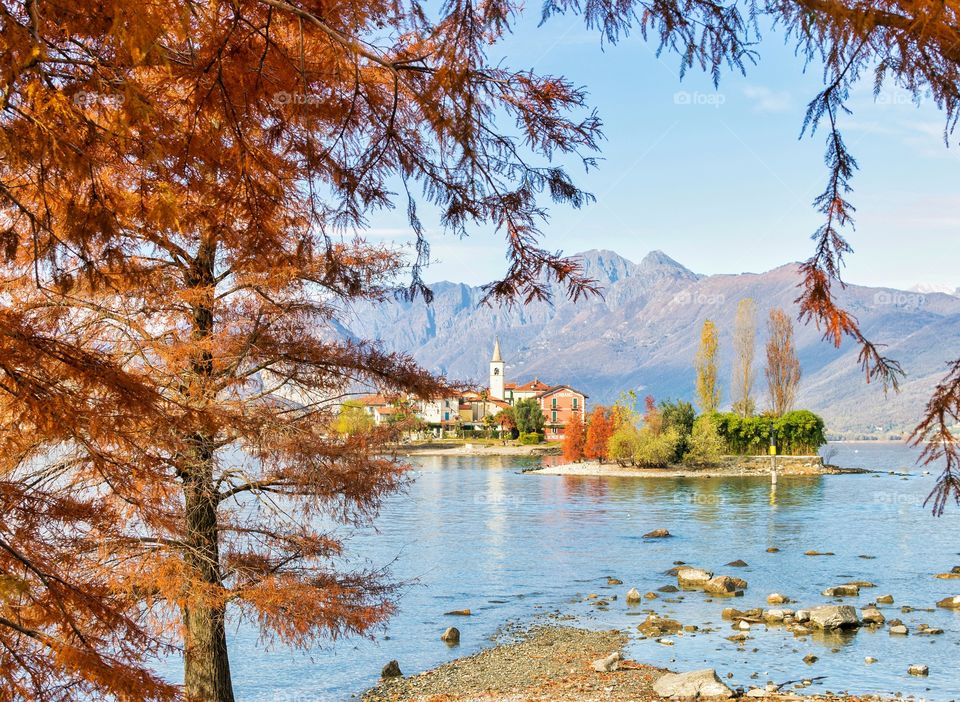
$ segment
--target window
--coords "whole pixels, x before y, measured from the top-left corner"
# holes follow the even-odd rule
[[[572,400],[572,408],[575,410],[579,409],[578,408],[578,398],[574,397]]]
[[[557,398],[553,398],[552,401],[552,408],[555,409],[557,408]]]
[[[552,418],[552,422],[556,423],[558,420],[558,412],[554,409],[551,414],[552,415],[551,420]]]
[[[495,376],[499,376],[500,374],[500,370],[499,368],[495,368],[493,374]]]

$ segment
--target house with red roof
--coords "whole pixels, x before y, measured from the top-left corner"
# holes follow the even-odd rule
[[[537,378],[522,384],[506,381],[506,365],[503,359],[499,339],[496,339],[490,364],[489,381],[489,395],[512,406],[518,401],[524,399],[536,399],[545,418],[545,438],[550,441],[563,439],[565,429],[574,414],[578,414],[583,420],[585,415],[587,395],[568,384],[552,384]]]

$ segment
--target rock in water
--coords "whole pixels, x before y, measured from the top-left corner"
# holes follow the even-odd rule
[[[734,696],[734,692],[719,679],[714,669],[706,669],[677,674],[669,673],[659,678],[653,685],[653,690],[663,698],[686,700],[691,700],[707,698],[730,698]]]
[[[929,673],[929,669],[927,665],[919,664],[909,665],[907,672],[911,675],[918,676],[927,676]]]
[[[771,593],[767,598],[767,602],[770,604],[782,604],[790,602],[789,598],[779,593]]]
[[[731,567],[748,567],[748,564],[744,561],[739,559],[726,564],[726,566]]]
[[[392,660],[383,667],[381,674],[381,678],[386,679],[401,677],[403,676],[398,661]]]
[[[812,608],[809,612],[810,623],[819,629],[830,630],[835,629],[856,627],[860,625],[855,608],[847,605],[823,605]]]
[[[677,572],[677,577],[679,585],[689,587],[702,587],[713,578],[713,573],[702,569],[691,567],[680,567]]]
[[[879,604],[894,604],[894,599],[892,595],[882,595],[877,597],[876,602]]]
[[[448,627],[443,633],[440,638],[446,643],[451,644],[458,644],[460,641],[460,633],[458,629],[454,627]]]
[[[615,578],[608,578],[607,583],[608,585],[612,586],[619,585],[623,584],[623,581],[619,579]]]
[[[666,538],[672,536],[668,530],[660,528],[662,529],[656,529],[647,533],[643,535],[643,538]]]
[[[593,669],[598,672],[611,672],[616,671],[619,667],[622,657],[619,652],[615,652],[602,659],[595,660],[592,664]]]
[[[818,661],[820,659],[816,655],[812,654],[807,654],[803,659],[804,662],[808,664],[812,664]]]
[[[825,597],[850,597],[859,596],[859,587],[855,585],[849,584],[847,585],[842,585],[825,589],[821,594]]]
[[[463,609],[461,610],[455,610],[446,612],[444,616],[471,616],[471,609]]]
[[[709,593],[716,594],[732,594],[737,588],[734,579],[728,576],[717,576],[708,580],[703,586],[704,590]]]
[[[626,595],[626,599],[627,603],[636,603],[640,602],[642,598],[641,594],[637,588],[631,588]]]
[[[956,609],[960,608],[960,595],[955,596],[946,598],[937,603],[937,606],[943,608]]]
[[[882,624],[885,622],[885,618],[879,608],[869,606],[862,609],[862,622],[870,624]]]
[[[905,625],[901,624],[893,624],[889,629],[889,633],[892,635],[899,635],[904,636],[909,634],[909,630]]]

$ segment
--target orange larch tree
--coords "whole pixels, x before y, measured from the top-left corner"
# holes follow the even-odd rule
[[[345,547],[335,536],[307,526],[320,511],[342,522],[365,522],[403,481],[403,467],[384,454],[387,430],[345,436],[331,429],[340,399],[361,384],[396,393],[435,394],[439,383],[404,357],[336,339],[336,320],[355,299],[382,300],[398,292],[429,294],[420,275],[430,251],[417,211],[418,198],[439,208],[445,229],[463,235],[473,224],[492,223],[505,238],[510,268],[487,288],[488,299],[544,299],[555,281],[574,297],[594,289],[575,264],[537,243],[544,196],[579,207],[590,200],[550,158],[568,153],[590,166],[600,121],[584,107],[584,93],[563,79],[490,63],[485,52],[511,29],[518,2],[449,2],[428,12],[421,4],[300,0],[237,0],[231,3],[1,0],[0,15],[0,229],[4,313],[23,334],[4,335],[0,352],[1,481],[12,515],[4,533],[4,580],[0,592],[0,694],[17,699],[153,698],[172,693],[144,667],[153,653],[182,646],[185,661],[183,697],[208,702],[233,700],[225,631],[226,616],[253,621],[267,638],[307,646],[319,637],[369,631],[390,612],[389,585],[368,573],[342,573],[331,565]],[[608,4],[550,0],[543,15],[576,10],[614,41],[634,24],[682,56],[684,70],[697,65],[714,73],[749,62],[759,15],[776,18],[808,58],[823,58],[828,86],[810,105],[808,127],[827,124],[829,185],[817,203],[827,220],[804,272],[800,314],[821,324],[829,340],[856,339],[868,377],[895,384],[899,368],[866,339],[835,298],[852,210],[846,198],[855,165],[836,128],[850,87],[869,69],[941,104],[952,128],[960,101],[960,37],[954,4],[809,0],[735,3],[677,0]],[[917,439],[933,438],[927,456],[949,459],[935,506],[960,493],[957,448],[944,423],[957,417],[960,375],[955,366],[933,398]],[[348,234],[365,228],[371,211],[404,205],[417,242],[417,260],[406,270],[397,253]],[[49,541],[29,535],[41,523]]]
[[[389,456],[390,427],[346,435],[335,430],[338,406],[358,388],[430,397],[443,385],[405,357],[337,337],[336,321],[356,301],[428,292],[419,275],[430,254],[417,213],[418,197],[440,208],[446,228],[462,235],[471,224],[491,222],[504,233],[511,263],[506,276],[488,287],[489,298],[540,299],[558,280],[574,297],[593,288],[574,262],[538,247],[536,226],[543,213],[540,195],[578,206],[590,199],[548,157],[593,150],[600,122],[582,108],[584,93],[561,79],[487,63],[485,49],[508,31],[514,4],[451,4],[430,15],[417,5],[241,0],[232,3],[68,2],[51,5],[30,1],[0,4],[0,246],[4,313],[15,314],[34,340],[50,339],[84,363],[49,362],[49,403],[32,396],[30,364],[10,353],[0,358],[3,499],[11,504],[0,616],[0,697],[19,699],[148,699],[171,694],[172,688],[148,673],[151,656],[176,647],[184,656],[182,696],[191,702],[233,702],[225,622],[250,622],[267,639],[301,647],[344,634],[369,632],[391,613],[390,586],[379,573],[342,571],[344,546],[329,523],[365,524],[404,482],[404,466]],[[418,258],[409,269],[398,251],[356,237],[375,209],[393,206],[398,187],[418,240]],[[39,525],[54,536],[46,543],[26,536]],[[69,578],[55,580],[56,564],[71,569]],[[121,390],[97,382],[106,374]]]
[[[566,461],[571,462],[580,462],[585,458],[586,435],[585,426],[581,418],[580,412],[573,412],[571,417],[564,430],[564,440],[562,446],[563,456]]]
[[[616,428],[614,414],[609,408],[598,405],[594,409],[590,416],[586,431],[584,454],[586,458],[604,463],[608,456],[608,443]]]

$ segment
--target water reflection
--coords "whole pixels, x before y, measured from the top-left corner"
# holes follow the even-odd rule
[[[935,523],[921,503],[934,477],[867,476],[779,477],[775,487],[767,476],[720,479],[645,479],[523,475],[530,462],[511,458],[416,458],[415,481],[408,492],[387,502],[375,531],[364,532],[347,545],[353,554],[377,566],[390,564],[397,579],[418,581],[403,593],[398,612],[378,641],[346,641],[331,651],[314,651],[311,658],[279,651],[263,655],[254,632],[241,627],[232,634],[231,645],[238,660],[270,660],[270,665],[242,667],[237,674],[238,697],[251,702],[275,701],[279,692],[303,691],[302,700],[341,701],[374,683],[382,664],[395,657],[408,675],[480,649],[499,626],[512,619],[527,621],[538,612],[560,609],[591,625],[634,630],[645,608],[716,632],[687,633],[669,648],[651,642],[635,641],[628,652],[635,658],[670,667],[712,667],[734,674],[733,685],[749,685],[753,672],[778,681],[825,674],[824,687],[887,692],[899,690],[932,699],[955,698],[958,688],[954,675],[960,630],[960,613],[943,610],[902,614],[899,605],[927,606],[960,591],[958,581],[935,580],[932,575],[960,564],[955,537],[960,521],[953,512]],[[746,648],[725,641],[731,630],[719,617],[723,606],[766,607],[766,594],[782,591],[802,607],[823,603],[822,590],[854,578],[872,580],[897,599],[885,615],[904,619],[913,630],[920,621],[946,630],[941,637],[890,637],[885,630],[799,640],[781,628],[754,627]],[[743,599],[708,598],[701,591],[667,594],[638,608],[628,608],[622,598],[629,587],[649,592],[677,581],[662,574],[677,560],[746,579],[750,584]],[[904,447],[858,446],[859,454],[844,448],[834,462],[871,468],[909,465],[914,459]],[[475,614],[456,623],[462,634],[460,650],[449,650],[438,638],[449,622],[443,612],[469,607]],[[905,671],[906,660],[930,664],[930,677],[912,680]],[[604,612],[583,598],[592,592],[620,597]],[[674,539],[642,539],[642,533],[666,527]],[[801,659],[813,650],[820,658],[814,672]],[[803,556],[808,549],[836,552],[836,557]],[[723,564],[741,558],[749,565],[732,570]],[[862,660],[869,654],[881,662],[865,668]],[[864,605],[874,594],[866,590],[855,605]],[[623,580],[623,586],[607,586],[610,575]]]

